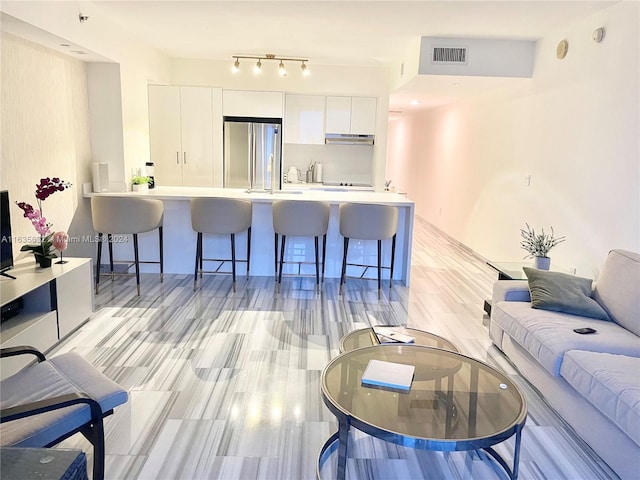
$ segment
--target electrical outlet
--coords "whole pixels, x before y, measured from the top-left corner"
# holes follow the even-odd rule
[[[531,184],[531,175],[529,174],[524,177],[524,186],[530,186]]]
[[[569,268],[569,272],[574,275],[576,274],[577,270],[578,269],[574,266],[570,266]]]

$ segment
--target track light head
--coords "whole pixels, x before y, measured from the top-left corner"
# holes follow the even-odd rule
[[[260,59],[259,58],[254,67],[254,73],[257,74],[261,73],[262,64]]]
[[[310,75],[310,71],[309,71],[308,67],[305,62],[302,62],[301,67],[302,72],[303,76],[308,76]]]
[[[279,75],[285,77],[287,74],[283,61],[281,59],[278,69]]]
[[[239,72],[240,64],[239,59],[236,58],[236,59],[232,67],[232,72],[235,73]]]

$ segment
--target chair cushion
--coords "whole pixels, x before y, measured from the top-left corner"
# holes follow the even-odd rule
[[[521,346],[549,372],[555,376],[559,376],[564,354],[570,350],[581,350],[619,354],[640,357],[640,342],[636,335],[613,322],[606,322],[559,312],[533,309],[529,302],[513,302],[501,301],[492,307],[492,319],[499,327]],[[574,332],[573,328],[590,327],[596,330],[595,334],[582,335]]]
[[[602,271],[596,283],[593,295],[594,299],[605,309],[613,321],[640,336],[640,298],[638,286],[640,282],[640,254],[622,250],[612,250],[607,257]]]
[[[83,392],[98,401],[104,413],[127,401],[127,392],[92,366],[76,353],[70,352],[26,368],[0,382],[0,408],[3,409],[70,393]],[[91,420],[90,408],[86,405],[77,405],[0,424],[0,442],[2,446],[33,447],[45,447],[69,432],[77,429]]]
[[[553,272],[524,267],[524,271],[527,277],[530,291],[532,308],[563,312],[603,320],[609,320],[608,315],[598,303],[591,298],[592,280],[558,272]]]
[[[573,350],[566,352],[561,368],[561,376],[577,391],[595,407],[615,424],[636,443],[640,446],[640,377],[640,358],[602,353]]]

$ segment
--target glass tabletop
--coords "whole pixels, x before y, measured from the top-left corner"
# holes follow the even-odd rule
[[[486,263],[496,270],[507,279],[514,280],[526,280],[527,278],[522,267],[527,267],[534,268],[533,259],[525,262],[511,262],[489,261]],[[551,271],[565,273],[569,273],[569,271],[556,266],[552,263],[549,269]]]
[[[415,340],[413,344],[445,349],[451,351],[458,352],[457,348],[454,344],[442,337],[425,331],[406,327],[391,325],[379,325],[381,326],[360,329],[352,331],[344,336],[340,342],[340,351],[341,353],[357,349],[362,347],[390,343],[397,344],[397,342],[386,342],[384,337],[376,335],[375,330],[378,327],[388,330],[391,329],[396,332],[413,337]]]
[[[330,362],[323,372],[321,379],[322,396],[326,405],[339,420],[347,419],[350,424],[364,432],[402,445],[435,450],[456,450],[484,448],[509,438],[523,425],[526,418],[526,401],[515,384],[497,370],[481,362],[451,351],[415,345],[384,344],[354,350],[340,355]],[[370,359],[406,364],[415,366],[415,373],[409,392],[361,385],[361,377]]]

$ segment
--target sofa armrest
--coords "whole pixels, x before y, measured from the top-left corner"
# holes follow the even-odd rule
[[[494,283],[492,299],[492,305],[500,301],[505,301],[530,302],[530,293],[527,280],[499,280]]]

